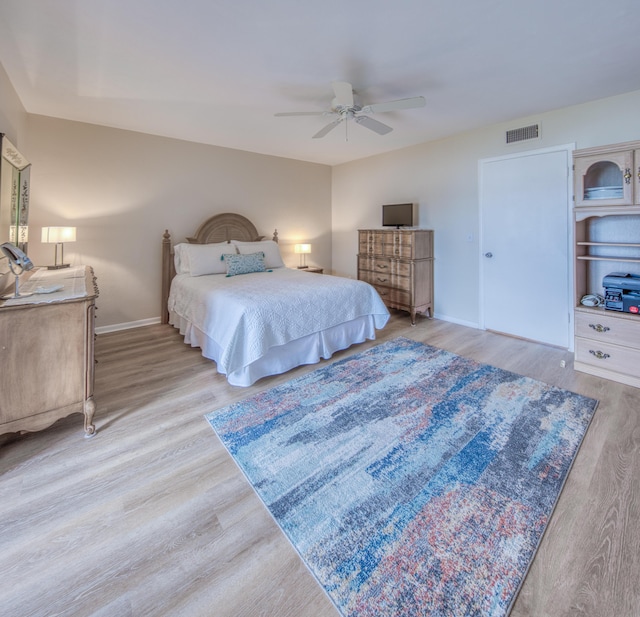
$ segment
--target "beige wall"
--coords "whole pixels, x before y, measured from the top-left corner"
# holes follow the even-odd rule
[[[0,133],[6,134],[13,144],[19,148],[22,146],[21,139],[26,133],[27,114],[18,97],[1,63],[0,66]]]
[[[23,138],[26,134],[27,114],[22,105],[2,65],[0,63],[0,133],[4,133],[13,144],[21,150]],[[0,289],[4,290],[6,286],[13,285],[13,278],[9,271],[6,258],[0,255]],[[6,241],[10,238],[0,238],[0,242]],[[6,214],[6,221],[10,218],[9,214]]]
[[[36,264],[43,265],[53,262],[55,247],[39,243],[40,227],[50,225],[76,225],[77,242],[65,245],[65,262],[93,265],[101,292],[98,301],[97,324],[99,329],[156,320],[160,314],[160,250],[163,231],[167,228],[176,242],[195,232],[198,225],[211,215],[224,212],[235,212],[247,216],[265,236],[270,237],[277,227],[285,264],[295,266],[299,257],[293,254],[293,244],[302,241],[311,242],[314,248],[308,262],[329,268],[331,255],[330,167],[229,149],[209,146],[30,114],[23,150],[32,163],[29,255]]]
[[[419,204],[419,227],[435,229],[435,315],[441,318],[470,325],[479,325],[479,270],[480,266],[478,169],[480,160],[530,150],[575,143],[578,148],[640,139],[640,123],[637,118],[640,107],[640,91],[488,127],[437,142],[433,142],[334,167],[332,173],[332,192],[333,268],[335,273],[352,277],[356,275],[357,228],[380,227],[382,203],[413,202]],[[505,146],[505,131],[535,122],[541,122],[542,139]],[[523,242],[536,241],[523,230]]]
[[[193,232],[199,223],[212,214],[228,211],[243,213],[268,237],[277,226],[286,263],[295,267],[298,262],[291,245],[299,241],[313,242],[313,253],[307,262],[325,267],[340,275],[356,277],[357,228],[379,227],[381,203],[413,201],[419,205],[418,226],[435,229],[435,313],[441,318],[476,326],[479,319],[479,219],[478,164],[481,159],[575,142],[576,148],[640,139],[637,111],[640,107],[640,91],[489,127],[437,142],[433,142],[331,168],[314,164],[26,114],[4,74],[0,70],[0,123],[0,129],[14,137],[33,164],[29,254],[38,265],[53,262],[53,247],[40,244],[38,236],[41,226],[71,224],[78,227],[78,242],[66,246],[66,261],[93,265],[100,288],[98,326],[104,329],[156,320],[159,315],[160,273],[160,240],[166,227],[177,242]],[[542,139],[511,146],[504,145],[504,131],[534,122],[542,124]],[[523,241],[534,241],[523,232]]]

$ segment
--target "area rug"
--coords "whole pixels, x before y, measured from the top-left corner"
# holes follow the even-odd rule
[[[503,616],[510,611],[597,405],[598,401],[401,337],[376,346],[205,416],[262,500],[344,617],[423,616]]]

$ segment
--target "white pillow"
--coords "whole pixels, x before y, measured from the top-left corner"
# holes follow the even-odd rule
[[[227,254],[236,254],[237,250],[232,244],[225,242],[220,243],[204,244],[198,244],[180,243],[174,247],[174,261],[177,274],[188,274],[192,276],[200,276],[210,274],[221,274],[226,273],[226,265],[222,259],[222,255]]]
[[[265,258],[265,268],[275,268],[284,267],[284,263],[281,256],[279,246],[274,240],[267,240],[252,242],[245,242],[233,240],[231,242],[236,245],[240,254],[247,255],[261,251],[264,252]]]

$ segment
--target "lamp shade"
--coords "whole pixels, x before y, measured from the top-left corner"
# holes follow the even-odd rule
[[[41,239],[42,243],[57,243],[72,242],[76,241],[76,227],[43,227]]]
[[[294,253],[299,254],[310,254],[311,252],[311,244],[295,244],[294,247]]]

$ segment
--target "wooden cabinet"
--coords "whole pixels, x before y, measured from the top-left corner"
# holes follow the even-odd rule
[[[604,296],[603,278],[609,274],[620,273],[640,275],[640,141],[574,151],[575,207],[574,212],[575,264],[574,268],[575,290],[575,368],[581,371],[640,387],[640,315],[604,309],[602,305],[594,307],[582,305],[581,301],[586,294]]]
[[[640,181],[636,172],[640,164],[639,151],[640,147],[632,143],[580,150],[574,155],[575,195],[575,203],[576,207],[591,206],[618,205],[633,205],[637,197]]]
[[[411,321],[414,326],[416,312],[427,313],[432,317],[433,305],[433,230],[398,229],[400,230],[359,230],[358,279],[365,281],[376,289],[387,307],[408,311],[411,316]]]
[[[62,417],[79,412],[84,414],[84,429],[87,436],[96,432],[93,420],[96,405],[93,398],[94,378],[94,332],[95,301],[98,292],[92,269],[87,267],[76,268],[74,289],[79,290],[78,297],[58,300],[43,301],[46,296],[35,296],[21,300],[19,304],[12,300],[0,304],[0,433],[40,430],[49,426]],[[63,277],[73,270],[60,270],[46,279],[49,285],[59,278],[60,283],[70,286],[70,280]],[[27,291],[30,284],[27,278],[20,291]]]

